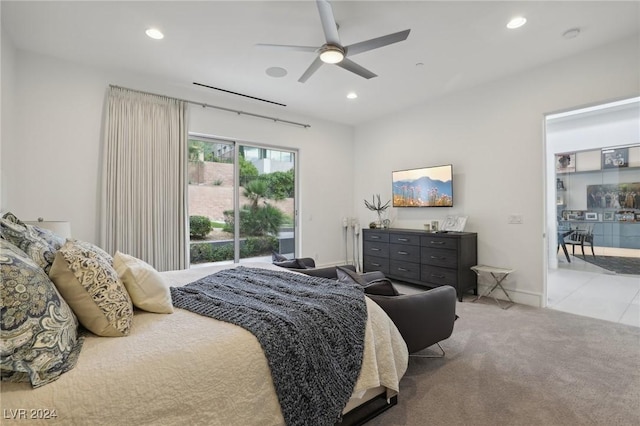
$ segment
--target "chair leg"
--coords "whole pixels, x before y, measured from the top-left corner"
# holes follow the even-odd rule
[[[440,343],[436,343],[441,352],[441,354],[437,355],[432,355],[422,354],[419,352],[414,353],[409,355],[410,357],[421,358],[442,358],[445,356],[445,352]]]
[[[585,257],[584,246],[584,244],[581,244],[581,247],[583,258]]]
[[[593,242],[591,245],[592,256],[595,258],[594,248],[593,246]]]

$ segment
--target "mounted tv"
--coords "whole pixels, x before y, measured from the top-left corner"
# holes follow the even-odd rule
[[[392,171],[392,193],[393,207],[453,207],[453,176],[452,165],[437,166],[396,171]]]

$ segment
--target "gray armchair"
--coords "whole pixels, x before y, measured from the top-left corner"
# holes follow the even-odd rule
[[[455,310],[456,300],[456,293],[454,288],[450,286],[442,286],[420,293],[407,295],[389,296],[369,294],[366,295],[380,305],[395,324],[406,343],[410,354],[414,354],[430,346],[437,344],[444,357],[444,351],[439,343],[451,336],[456,318]]]
[[[274,252],[272,256],[273,264],[282,267],[286,268],[292,271],[303,273],[307,275],[327,278],[332,279],[336,279],[337,277],[336,266],[316,268],[315,262],[313,258],[297,258],[289,260]],[[355,271],[355,267],[352,265],[343,265],[342,268],[346,268]]]
[[[409,353],[415,356],[432,357],[416,353],[433,345],[437,345],[442,352],[441,357],[445,354],[443,349],[439,342],[450,337],[453,331],[454,323],[457,318],[455,311],[456,307],[456,292],[453,287],[446,285],[415,294],[405,295],[399,294],[391,282],[380,272],[372,272],[358,275],[346,270],[339,271],[339,278],[346,279],[346,274],[355,281],[364,286],[366,295],[380,306],[387,314],[395,324],[407,345]]]

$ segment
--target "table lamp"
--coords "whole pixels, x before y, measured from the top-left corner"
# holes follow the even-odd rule
[[[41,217],[36,221],[26,221],[23,223],[36,226],[40,228],[46,229],[51,231],[55,234],[65,239],[71,237],[70,222],[66,221],[46,221]]]

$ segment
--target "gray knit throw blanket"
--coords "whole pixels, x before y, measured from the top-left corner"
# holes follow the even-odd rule
[[[240,326],[254,334],[262,347],[268,362],[283,416],[287,425],[333,425],[339,420],[342,411],[351,395],[361,368],[367,313],[363,290],[360,286],[341,283],[323,278],[265,269],[238,267],[213,274],[182,287],[171,287],[173,306]]]

